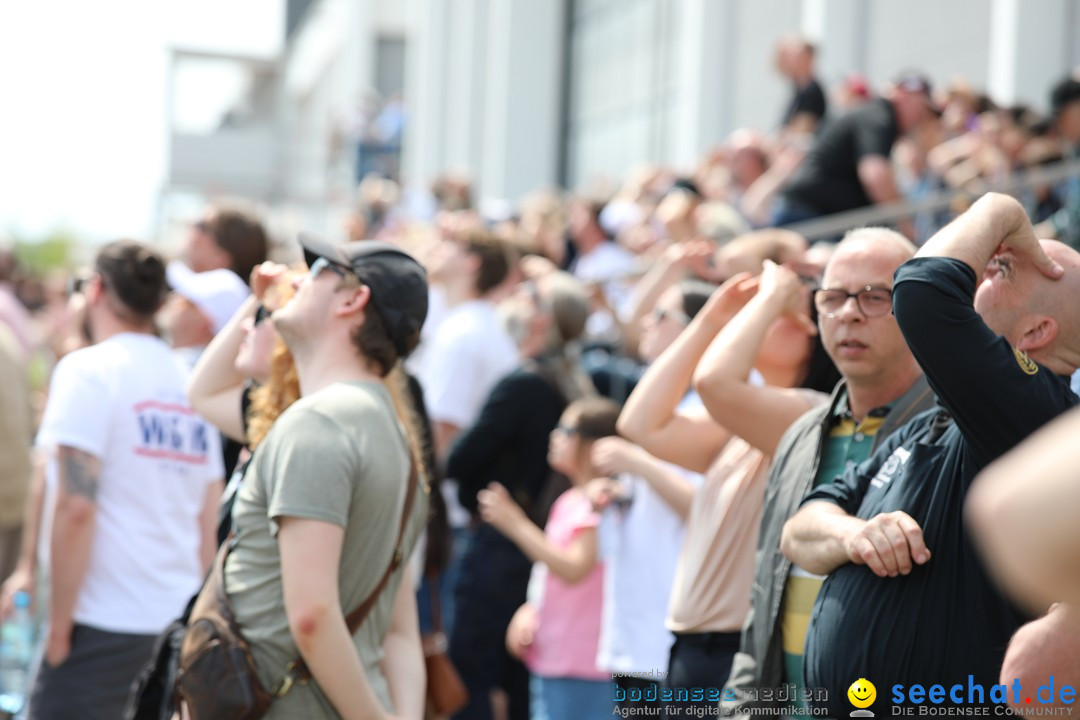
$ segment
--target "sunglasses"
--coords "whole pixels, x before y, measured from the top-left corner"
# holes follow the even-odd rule
[[[309,273],[312,280],[316,279],[324,272],[328,271],[337,275],[343,280],[351,280],[359,284],[361,279],[351,269],[334,262],[324,257],[318,257],[310,266]]]
[[[687,325],[691,322],[691,318],[686,314],[682,312],[674,311],[658,307],[653,310],[653,316],[658,323],[662,322],[666,319],[671,319],[680,324]]]

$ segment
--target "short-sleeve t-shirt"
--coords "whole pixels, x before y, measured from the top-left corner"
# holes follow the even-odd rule
[[[598,562],[584,579],[574,584],[569,584],[550,571],[546,575],[543,598],[538,609],[538,625],[534,641],[526,656],[526,664],[531,672],[539,676],[593,680],[610,679],[610,673],[598,669],[596,663],[603,598],[603,564]],[[553,505],[545,530],[547,540],[560,549],[568,548],[583,530],[598,528],[600,518],[581,489],[572,488],[559,496]]]
[[[223,478],[219,433],[192,410],[186,398],[186,372],[165,343],[149,334],[121,333],[97,344],[68,354],[57,365],[52,376],[49,398],[36,443],[49,454],[46,472],[47,498],[55,497],[58,477],[56,467],[57,447],[66,445],[101,459],[95,530],[88,567],[75,605],[74,621],[114,633],[157,634],[182,612],[185,604],[202,582],[200,517],[209,484]],[[49,500],[42,531],[43,558],[47,559],[53,503]]]
[[[829,123],[823,127],[801,166],[783,193],[784,198],[826,214],[862,207],[871,204],[859,178],[857,170],[859,161],[868,156],[889,157],[893,146],[899,136],[899,128],[894,108],[887,99],[877,98]]]
[[[285,666],[299,655],[285,616],[279,547],[277,542],[278,518],[289,516],[323,521],[345,528],[339,579],[341,607],[347,615],[370,595],[389,566],[404,506],[410,463],[407,441],[384,384],[377,382],[336,383],[295,403],[279,417],[255,453],[235,503],[236,544],[226,561],[225,584],[241,630],[251,645],[259,675],[265,687],[274,687],[285,674]],[[372,688],[385,708],[392,711],[388,689],[380,668],[382,643],[389,626],[394,600],[405,564],[395,571],[369,615],[354,636],[354,643]],[[337,718],[338,714],[314,681],[295,687],[272,705],[267,717]],[[424,492],[417,490],[402,547],[403,557],[409,557],[423,527],[427,504]]]

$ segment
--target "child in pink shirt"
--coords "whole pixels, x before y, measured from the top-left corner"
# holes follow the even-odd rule
[[[516,613],[507,631],[507,646],[514,655],[523,659],[531,672],[530,709],[531,720],[560,720],[567,718],[606,720],[613,712],[610,675],[596,668],[603,593],[603,569],[597,558],[597,529],[599,518],[582,488],[595,475],[590,458],[592,444],[598,439],[616,434],[615,425],[619,412],[618,406],[604,398],[588,398],[576,401],[567,408],[551,436],[548,461],[552,468],[566,475],[574,486],[556,499],[543,532],[530,520],[501,484],[494,483],[477,495],[481,516],[521,548],[534,562],[543,564],[543,596],[539,601],[526,603]]]

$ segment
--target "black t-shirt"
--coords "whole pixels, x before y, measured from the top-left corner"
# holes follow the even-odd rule
[[[894,108],[887,99],[877,98],[825,125],[818,134],[804,161],[783,193],[784,197],[797,204],[811,208],[826,214],[862,207],[872,203],[858,178],[857,167],[861,158],[874,155],[888,158],[899,135],[899,128]]]
[[[448,457],[446,475],[458,481],[460,504],[472,513],[477,511],[477,493],[491,482],[499,482],[507,488],[518,503],[528,511],[536,511],[534,520],[542,525],[546,517],[535,505],[542,495],[551,472],[547,459],[550,433],[557,425],[566,403],[556,387],[533,368],[526,367],[516,370],[500,380],[492,390],[473,425],[464,431],[456,441]]]
[[[919,415],[893,435],[865,463],[810,493],[804,501],[832,501],[850,514],[866,519],[900,509],[919,522],[932,557],[906,576],[879,578],[864,565],[845,564],[830,574],[817,597],[806,639],[805,678],[807,686],[828,689],[830,717],[846,716],[851,710],[846,691],[855,680],[865,677],[877,687],[876,713],[889,715],[894,685],[963,685],[965,702],[969,675],[984,688],[984,702],[988,704],[1011,635],[1027,618],[1004,598],[989,577],[962,523],[964,500],[972,480],[981,469],[1078,401],[1064,379],[1031,361],[990,330],[972,308],[976,277],[967,265],[951,259],[917,258],[900,267],[895,276],[894,308],[899,325],[943,407]]]
[[[801,87],[795,85],[795,92],[782,120],[782,125],[787,126],[798,114],[809,114],[819,121],[825,116],[827,105],[825,95],[817,79],[811,78],[808,84]]]

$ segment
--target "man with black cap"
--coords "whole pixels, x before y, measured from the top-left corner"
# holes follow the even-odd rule
[[[300,237],[311,272],[297,281],[294,298],[270,317],[294,356],[302,395],[277,421],[255,454],[233,510],[237,538],[225,564],[225,586],[241,629],[251,646],[261,682],[268,688],[281,688],[290,662],[302,657],[313,679],[295,684],[273,703],[266,718],[385,717],[388,713],[417,718],[423,714],[424,669],[412,583],[403,565],[395,568],[379,591],[392,559],[409,556],[425,523],[427,502],[411,408],[402,385],[401,361],[416,346],[427,311],[428,290],[425,270],[411,256],[387,242],[357,242],[337,246],[306,236]],[[352,637],[344,618],[371,596],[376,598],[370,613]],[[394,547],[403,526],[399,550]]]
[[[1066,146],[1066,157],[1073,159],[1080,158],[1080,78],[1074,75],[1065,78],[1054,87],[1051,93],[1051,106],[1054,122],[1061,139]],[[1037,232],[1040,237],[1049,237],[1058,239],[1080,250],[1080,175],[1074,174],[1066,180],[1064,206],[1047,220],[1038,226]]]
[[[920,74],[908,73],[899,77],[884,94],[826,125],[818,134],[803,163],[781,195],[773,215],[773,224],[780,226],[878,203],[901,200],[891,165],[890,156],[894,144],[901,137],[936,119],[939,112],[933,100],[930,81]],[[900,223],[901,231],[910,238],[914,232],[908,221]]]

